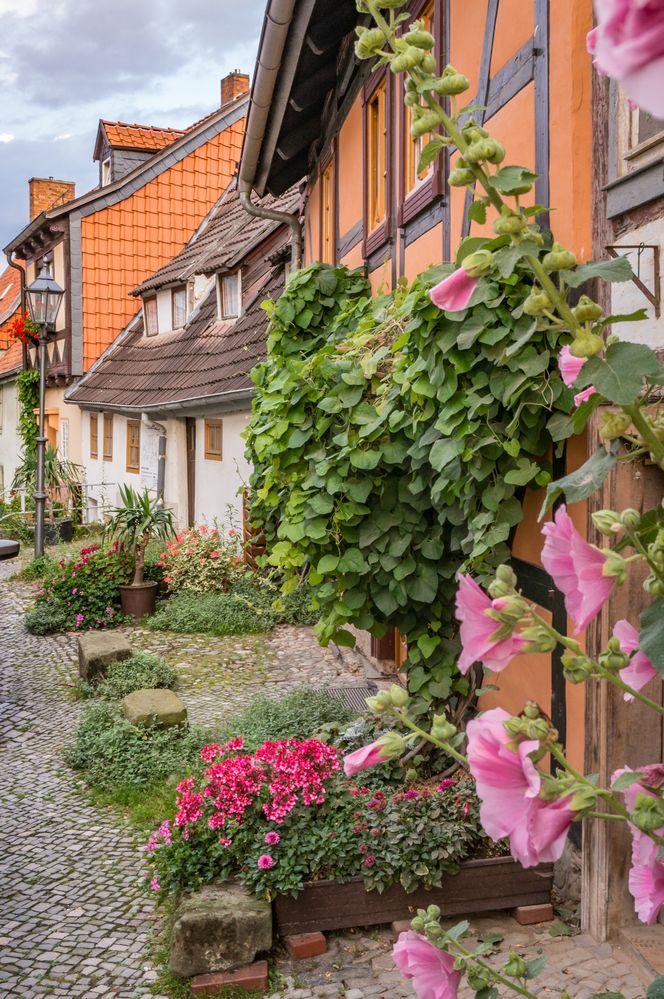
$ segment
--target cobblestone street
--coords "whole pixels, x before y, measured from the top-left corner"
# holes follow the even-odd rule
[[[3,886],[0,913],[0,999],[41,999],[46,996],[131,999],[151,997],[157,970],[149,961],[149,940],[157,919],[152,901],[141,892],[142,844],[115,815],[92,806],[61,758],[86,702],[70,700],[67,690],[77,676],[75,636],[36,637],[25,632],[20,616],[30,588],[7,581],[14,568],[0,566],[0,766],[0,806],[3,818],[0,835],[0,880]],[[309,629],[281,628],[269,635],[219,639],[196,636],[167,636],[141,628],[126,629],[133,644],[165,655],[181,675],[180,691],[194,722],[212,726],[263,689],[280,693],[304,683],[358,685],[365,683],[362,659],[354,653],[320,649]],[[312,999],[333,995],[349,999],[392,999],[414,995],[393,966],[389,931],[331,933],[327,955],[294,964],[278,955],[275,965],[283,984],[278,999]],[[552,938],[547,927],[521,928],[507,916],[475,920],[477,932],[500,930],[504,938],[496,960],[513,947],[529,958],[545,955],[551,973],[544,978],[553,994],[566,988],[575,999],[586,999],[595,992],[620,991],[629,999],[645,995],[645,986],[623,953],[607,944],[597,945],[585,937]]]

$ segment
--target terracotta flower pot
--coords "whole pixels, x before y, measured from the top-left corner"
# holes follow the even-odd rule
[[[147,581],[141,584],[119,585],[122,611],[125,615],[134,617],[137,621],[148,615],[154,613],[157,589],[158,584],[154,581]]]

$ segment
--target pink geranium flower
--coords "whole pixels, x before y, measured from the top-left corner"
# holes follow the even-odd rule
[[[473,277],[461,266],[429,291],[430,299],[436,306],[447,311],[459,311],[466,308],[478,283],[478,278]]]
[[[496,672],[502,671],[514,656],[519,654],[528,643],[518,633],[497,640],[493,637],[501,624],[486,613],[490,610],[500,610],[503,604],[502,597],[492,601],[469,575],[460,575],[456,601],[456,617],[461,622],[460,635],[462,650],[457,664],[461,674],[466,674],[474,662],[483,662],[486,667]]]
[[[352,776],[363,770],[380,764],[391,757],[385,752],[384,747],[374,742],[355,751],[347,755],[344,759],[344,771],[347,776]]]
[[[588,34],[588,50],[594,55],[594,63],[599,72],[619,81],[625,93],[637,106],[659,118],[664,118],[664,4],[659,0],[596,0],[597,27]]]
[[[613,634],[619,641],[622,652],[632,656],[629,665],[620,671],[619,675],[622,681],[637,691],[657,675],[657,671],[646,654],[638,650],[640,634],[627,620],[623,619],[615,623]],[[623,698],[627,701],[634,700],[633,694],[625,693]]]
[[[432,944],[423,936],[412,931],[408,931],[401,934],[394,946],[392,953],[395,964],[403,976],[411,981],[413,988],[418,999],[456,999],[461,973],[454,970],[454,958]]]
[[[649,924],[654,923],[664,903],[664,866],[658,856],[659,849],[657,844],[645,833],[630,824],[632,840],[632,864],[628,881],[629,889],[635,901],[635,911],[642,922]],[[653,798],[658,797],[650,787],[651,775],[653,787],[659,787],[661,783],[661,764],[642,768],[642,780],[632,784],[622,791],[625,804],[630,812],[635,809],[637,795],[645,795]],[[631,768],[626,767],[616,771],[611,778],[613,784],[620,775],[631,772]],[[658,836],[664,835],[664,826],[656,830]]]
[[[557,588],[564,594],[566,610],[575,623],[575,633],[581,632],[597,614],[608,597],[615,582],[615,578],[602,574],[607,557],[602,551],[584,540],[574,527],[564,504],[556,511],[553,521],[544,525],[543,532],[545,539],[541,557],[543,566],[551,576]]]
[[[545,802],[539,797],[541,777],[530,755],[540,747],[539,740],[525,740],[516,744],[503,725],[511,717],[504,709],[496,708],[469,722],[467,727],[469,767],[476,781],[477,792],[481,802],[480,817],[483,829],[494,842],[508,836],[513,857],[525,867],[531,867],[543,862],[553,862],[561,856],[568,831],[575,814],[569,806],[569,798]]]

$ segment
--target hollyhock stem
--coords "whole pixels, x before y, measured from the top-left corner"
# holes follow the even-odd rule
[[[405,725],[422,738],[442,749],[455,760],[463,766],[467,768],[468,764],[467,758],[460,753],[447,742],[440,740],[424,730],[411,721],[407,714],[397,709],[396,714]]]
[[[598,665],[598,670],[607,681],[629,694],[647,706],[664,717],[664,707],[633,688],[620,679],[621,678]]]
[[[452,945],[463,957],[473,960],[477,966],[488,972],[492,978],[528,999],[536,999],[535,994],[503,975],[481,959],[476,957],[473,952],[465,948],[457,940],[451,941]]]
[[[526,255],[526,259],[531,269],[537,277],[542,287],[556,307],[557,311],[569,326],[570,332],[574,333],[577,332],[582,334],[584,330],[583,326],[579,324],[564,297],[560,292],[544,268],[539,259],[531,255]]]
[[[660,468],[664,468],[664,443],[660,441],[654,432],[649,421],[644,415],[638,402],[622,407],[623,411],[632,419],[632,422],[645,442],[654,461],[658,464]]]

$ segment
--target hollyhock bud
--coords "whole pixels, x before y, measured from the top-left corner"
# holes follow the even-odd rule
[[[602,510],[596,512],[591,515],[594,526],[603,536],[612,536],[616,533],[614,528],[621,525],[621,519],[619,514],[610,510]]]
[[[503,968],[504,974],[510,977],[517,978],[524,978],[527,974],[528,969],[525,961],[517,954],[513,952],[509,954],[509,958]]]
[[[586,295],[581,295],[578,303],[572,310],[575,317],[580,323],[588,322],[592,322],[600,318],[603,314],[603,309],[595,302]]]
[[[604,576],[609,577],[615,577],[620,586],[625,580],[627,569],[627,564],[624,558],[617,552],[613,551],[609,551],[606,556],[602,571]]]
[[[374,713],[379,714],[384,712],[393,706],[392,705],[391,698],[388,691],[381,691],[376,695],[366,698],[366,704]]]
[[[578,358],[588,358],[598,353],[603,350],[605,345],[602,337],[595,334],[585,334],[576,338],[569,347],[572,355]]]
[[[457,731],[456,727],[447,720],[444,715],[434,715],[431,730],[432,737],[444,742],[448,742],[455,735]]]
[[[561,659],[563,667],[565,679],[574,684],[584,682],[592,676],[594,671],[594,663],[584,655],[576,655],[570,652],[565,652]]]
[[[389,692],[391,701],[394,706],[398,708],[402,708],[406,706],[410,700],[407,690],[396,684],[392,684]]]
[[[631,531],[639,528],[641,521],[641,515],[638,510],[630,508],[621,511],[620,518],[621,523],[626,529]]]
[[[471,277],[478,278],[487,273],[491,268],[493,264],[493,254],[490,250],[484,249],[480,249],[465,257],[463,261],[463,268],[469,273]]]
[[[535,317],[543,314],[551,309],[551,301],[546,293],[541,289],[533,288],[523,303],[523,312],[527,315]]]
[[[570,269],[576,266],[577,260],[576,255],[558,243],[554,243],[551,251],[545,254],[542,260],[542,264],[546,270],[550,272]]]
[[[530,699],[525,705],[522,713],[525,718],[532,720],[539,718],[541,715],[541,711],[539,705]]]
[[[547,653],[551,652],[556,648],[557,640],[553,635],[551,635],[543,625],[536,624],[534,626],[522,629],[520,633],[523,638],[529,642],[529,651],[536,653]]]
[[[469,87],[469,81],[466,76],[460,73],[451,65],[447,65],[443,71],[440,79],[435,82],[434,87],[435,91],[439,94],[449,96],[457,95],[466,91]]]
[[[654,832],[660,828],[664,823],[664,802],[660,799],[647,794],[637,793],[634,804],[634,809],[631,815],[631,822],[640,830],[644,832]]]
[[[463,187],[472,184],[475,180],[475,173],[465,165],[461,165],[461,160],[457,164],[450,173],[448,180],[448,184],[453,187]]]

